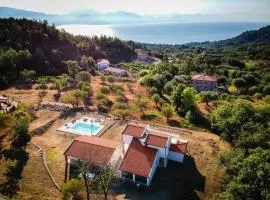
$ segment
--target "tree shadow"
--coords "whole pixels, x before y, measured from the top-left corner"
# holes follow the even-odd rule
[[[147,113],[140,116],[142,117],[139,117],[143,120],[145,120],[149,121],[157,118],[157,116],[155,114],[151,113]]]
[[[133,183],[123,182],[125,181],[116,182],[113,187],[113,193],[120,194],[125,194],[127,199],[138,200],[157,200],[155,199],[164,200],[198,200],[200,199],[196,191],[204,192],[205,186],[205,176],[201,175],[201,174],[197,168],[194,160],[191,156],[186,156],[184,163],[180,163],[169,160],[167,168],[159,168],[158,167],[151,184],[148,188],[143,186],[138,187]]]
[[[18,83],[20,84],[15,84],[15,88],[19,90],[31,90],[33,85],[32,83]]]
[[[167,122],[167,123],[169,126],[178,127],[182,127],[180,122],[174,119],[169,119]]]
[[[24,167],[27,162],[29,158],[28,154],[25,150],[21,149],[17,149],[11,148],[12,149],[4,150],[3,154],[6,160],[9,160],[14,161],[15,165],[9,165],[6,172],[5,171],[4,176],[6,176],[6,180],[4,183],[0,184],[0,193],[1,193],[9,197],[12,197],[18,193],[16,192],[20,189],[19,186],[19,181],[22,177],[21,175],[23,171]]]
[[[76,116],[77,114],[77,112],[81,112],[85,111],[81,108],[74,108],[70,109],[66,111],[61,112],[61,114],[59,118],[62,119],[66,119],[70,117],[71,118]]]

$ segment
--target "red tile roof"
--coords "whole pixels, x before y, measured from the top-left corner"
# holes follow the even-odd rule
[[[123,134],[129,135],[135,137],[135,138],[139,138],[143,135],[145,127],[146,127],[146,125],[139,123],[131,123],[127,124],[127,125],[125,129],[124,128]]]
[[[155,158],[156,157],[157,149],[152,148],[148,147],[142,145],[138,139],[133,139],[126,154],[120,167],[120,170],[139,175],[145,177],[149,177]]]
[[[118,143],[114,141],[92,136],[80,136],[74,140],[64,153],[64,155],[91,162],[97,165],[106,165],[110,161],[112,154],[113,154]]]
[[[192,80],[207,81],[217,81],[217,77],[215,76],[211,76],[202,74],[198,74],[193,76],[192,75]]]
[[[186,153],[187,145],[187,143],[180,143],[176,144],[171,144],[170,147],[170,151],[184,154]]]
[[[145,143],[148,145],[151,145],[159,147],[163,147],[163,148],[167,146],[167,144],[169,136],[164,134],[162,134],[158,132],[150,131],[148,135]]]

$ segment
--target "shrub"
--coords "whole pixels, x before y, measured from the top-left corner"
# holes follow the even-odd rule
[[[143,77],[146,76],[149,72],[149,70],[141,70],[139,74],[141,76],[139,77]]]
[[[109,87],[107,86],[103,86],[100,88],[100,92],[104,94],[109,94],[111,91]]]
[[[119,102],[127,102],[128,100],[125,96],[121,95],[117,95],[119,96],[116,96],[116,101]]]
[[[128,105],[124,103],[118,102],[116,102],[113,106],[114,109],[118,109],[123,110],[128,108]]]
[[[204,91],[200,93],[201,99],[202,97],[202,102],[204,102],[208,105],[210,101],[214,101],[218,99],[218,96],[216,92],[210,91]]]
[[[224,76],[220,76],[217,80],[217,84],[221,86],[222,85],[223,86],[227,84],[227,78]]]
[[[173,109],[171,105],[164,105],[161,110],[162,115],[165,117],[166,117],[167,121],[169,121],[167,120],[173,116]]]
[[[264,101],[268,104],[270,104],[270,95],[266,95],[263,99],[263,101]]]
[[[103,94],[104,93],[98,92],[96,95],[96,99],[99,100],[107,97]]]
[[[159,94],[155,93],[157,94],[153,94],[152,99],[155,103],[157,109],[158,105],[158,104],[160,100],[161,99]]]
[[[48,87],[45,83],[41,83],[41,85],[40,83],[37,89],[47,89]]]
[[[266,82],[270,82],[270,74],[268,74],[263,77],[263,78]]]
[[[238,88],[241,88],[246,86],[247,85],[246,81],[242,78],[235,78],[237,79],[233,79],[232,83],[234,83],[232,84]]]
[[[259,93],[255,93],[253,96],[254,98],[258,100],[262,99],[263,95],[264,94]]]
[[[158,93],[158,89],[155,87],[151,87],[150,91],[148,91],[152,94]]]
[[[101,98],[103,99],[99,99],[98,104],[98,105],[102,105],[107,107],[111,107],[113,103],[108,99],[106,98]]]
[[[257,91],[258,93],[258,87],[257,86],[253,86],[249,88],[248,91],[249,95],[254,95]]]
[[[259,85],[258,87],[258,91],[259,93],[263,93],[263,88],[264,90],[265,85]]]
[[[73,198],[71,199],[79,200],[83,199],[81,194],[84,189],[84,183],[80,180],[76,179],[72,179],[65,183],[62,188],[63,194],[63,199],[66,200]]]
[[[29,126],[29,122],[28,118],[22,117],[17,120],[15,128],[15,131],[12,138],[13,140],[12,145],[16,148],[25,148],[27,144],[31,139],[31,135],[30,135],[28,130]]]
[[[263,89],[263,94],[266,95],[270,95],[270,86],[265,86]]]
[[[222,93],[219,95],[219,99],[222,100],[227,100],[228,96],[228,93]]]
[[[124,90],[123,86],[119,85],[111,85],[110,88],[111,91],[114,92],[120,91],[124,91]]]
[[[107,79],[108,82],[113,83],[115,80],[116,79],[112,76],[108,76]]]
[[[173,88],[174,86],[172,82],[167,82],[164,87],[164,93],[168,95],[172,95],[171,94],[173,90]]]
[[[104,82],[106,81],[106,77],[103,75],[101,75],[101,81]]]
[[[5,117],[4,113],[1,113],[0,111],[0,128],[4,126],[4,117]]]
[[[194,124],[203,124],[205,121],[205,119],[200,111],[197,107],[194,107],[188,111],[185,116],[185,120],[186,119],[190,122]]]
[[[98,112],[103,113],[108,113],[109,112],[109,108],[103,105],[98,104],[97,107]]]
[[[123,96],[124,98],[125,95],[123,91],[119,90],[117,90],[116,93],[118,96]]]
[[[89,72],[85,71],[82,71],[78,73],[76,77],[76,78],[78,81],[89,82],[91,80],[91,76]]]

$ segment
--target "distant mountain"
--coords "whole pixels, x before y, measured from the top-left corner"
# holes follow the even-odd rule
[[[13,18],[20,17],[30,18],[33,17],[31,18],[40,17],[47,17],[48,15],[44,13],[31,11],[20,9],[11,8],[7,7],[0,7],[0,16],[1,18],[8,17],[15,17]]]
[[[202,14],[183,15],[175,13],[171,14],[167,14],[156,16],[152,16],[140,15],[130,12],[121,11],[106,13],[102,13],[92,10],[80,10],[69,13],[68,14],[56,15],[47,14],[39,12],[29,11],[25,10],[6,7],[0,7],[0,18],[6,18],[10,17],[19,18],[23,18],[41,20],[47,20],[50,24],[54,24],[58,25],[63,24],[121,24],[138,23],[174,22],[190,23],[197,22],[210,22],[225,21],[221,16],[217,16]]]
[[[262,44],[270,43],[270,25],[268,25],[257,30],[247,31],[235,37],[229,39],[216,41],[212,42],[207,41],[205,42],[194,42],[185,44],[182,46],[195,47],[200,47],[213,48],[236,47],[246,45],[259,44],[264,43]]]
[[[247,31],[243,33],[238,36],[234,37],[230,39],[222,40],[215,42],[213,42],[213,45],[217,47],[222,47],[235,46],[252,44],[265,43],[269,43],[270,41],[270,25],[266,26],[257,30]]]

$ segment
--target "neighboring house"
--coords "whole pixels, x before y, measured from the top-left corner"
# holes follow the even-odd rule
[[[127,70],[116,68],[112,67],[108,67],[104,69],[103,68],[103,72],[107,73],[108,74],[114,75],[115,76],[119,76],[124,77],[122,76],[127,76],[128,74]]]
[[[73,141],[69,147],[68,147],[64,153],[66,161],[65,181],[69,180],[70,174],[70,166],[73,165],[78,166],[79,161],[84,162],[89,162],[94,165],[98,167],[102,167],[109,166],[116,168],[119,166],[121,159],[121,154],[122,150],[121,148],[121,144],[115,141],[92,136],[80,136],[73,140]]]
[[[163,132],[158,131],[154,131],[150,129],[149,125],[145,125],[136,123],[129,123],[126,127],[122,134],[124,146],[123,151],[124,149],[123,155],[124,155],[122,163],[120,167],[121,175],[122,178],[129,181],[148,186],[150,185],[153,177],[158,166],[159,167],[166,167],[168,163],[168,160],[171,160],[179,162],[183,162],[184,156],[186,152],[187,146],[187,140],[180,140],[178,136]]]
[[[203,74],[200,74],[192,76],[191,81],[192,79],[192,85],[198,92],[205,91],[217,91],[217,77],[215,76],[211,76]]]
[[[102,59],[98,60],[97,64],[97,68],[98,70],[102,70],[110,66],[110,64],[109,60],[105,59]]]
[[[140,53],[137,55],[137,60],[140,61],[144,61],[145,62],[151,60],[151,58],[148,54],[144,54]]]

